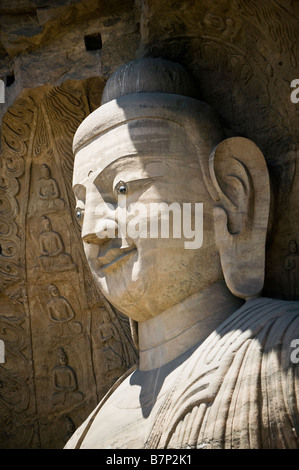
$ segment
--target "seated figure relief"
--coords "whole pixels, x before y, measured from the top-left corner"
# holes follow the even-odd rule
[[[52,395],[52,402],[55,404],[65,404],[66,401],[73,404],[80,402],[84,399],[83,393],[78,390],[78,385],[76,373],[73,368],[68,365],[68,359],[66,353],[62,347],[58,349],[58,360],[59,364],[55,365],[52,372],[52,386],[55,391]]]
[[[43,163],[40,167],[41,176],[38,181],[38,185],[37,192],[39,200],[39,208],[42,210],[58,210],[63,208],[65,204],[63,199],[60,198],[60,194],[58,186],[56,180],[52,177],[51,170],[47,164]]]
[[[152,449],[179,448],[299,448],[298,381],[298,364],[292,358],[292,343],[299,335],[299,303],[262,297],[265,269],[265,249],[270,207],[270,184],[265,158],[254,142],[242,137],[226,137],[216,113],[195,96],[191,79],[183,66],[159,59],[143,59],[121,66],[108,81],[103,94],[102,105],[82,122],[74,138],[74,164],[73,187],[77,202],[76,215],[81,225],[84,250],[95,282],[107,299],[130,319],[133,335],[139,348],[139,363],[119,380],[67,443],[66,448]],[[161,234],[167,211],[174,202],[181,213],[173,211],[168,221],[172,225],[167,236]],[[199,242],[192,245],[190,237],[184,224],[189,216]],[[161,230],[153,230],[153,216],[162,207],[157,219]],[[202,210],[202,220],[198,216],[198,208]]]
[[[67,299],[60,295],[60,291],[55,284],[50,284],[48,287],[48,291],[51,295],[51,299],[47,302],[46,307],[47,313],[50,320],[54,323],[50,327],[50,331],[58,336],[76,336],[82,332],[82,324],[79,322],[74,320],[75,313],[70,303]]]
[[[64,252],[64,245],[60,234],[52,230],[52,225],[51,221],[48,217],[44,216],[42,218],[42,224],[43,230],[39,236],[39,243],[40,253],[39,260],[41,265],[45,271],[62,271],[75,269],[76,267],[74,263],[70,254]]]

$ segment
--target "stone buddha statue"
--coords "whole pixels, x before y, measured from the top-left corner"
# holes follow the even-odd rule
[[[270,196],[269,176],[263,154],[253,142],[243,137],[226,138],[218,117],[209,106],[198,99],[188,73],[180,65],[159,59],[143,59],[121,66],[107,82],[101,106],[87,117],[79,127],[74,138],[74,164],[73,187],[77,202],[76,215],[81,224],[84,249],[94,280],[111,304],[129,317],[139,353],[139,363],[116,382],[94,411],[76,431],[65,448],[154,449],[173,448],[297,448],[299,444],[298,381],[298,364],[291,362],[292,341],[299,337],[299,302],[262,298],[265,266],[265,246],[269,220]],[[160,208],[168,208],[169,236],[151,229],[153,216]],[[202,236],[193,246],[183,228],[187,215]],[[161,210],[158,219],[160,229],[168,212]],[[202,207],[202,225],[198,217],[198,207]],[[181,212],[171,211],[174,202]]]

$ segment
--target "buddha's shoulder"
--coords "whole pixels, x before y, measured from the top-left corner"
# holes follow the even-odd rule
[[[120,392],[120,388],[124,388],[128,387],[130,379],[133,374],[137,368],[136,364],[128,369],[113,385],[102,399],[97,406],[87,418],[76,430],[66,444],[64,448],[67,449],[73,449],[80,448],[80,446],[87,433],[98,414],[99,411],[107,401],[111,398],[112,394],[116,391]]]
[[[219,335],[223,337],[228,337],[232,331],[238,331],[240,334],[245,333],[252,338],[256,338],[263,342],[265,346],[281,346],[281,342],[289,339],[289,335],[299,334],[298,321],[299,323],[299,301],[287,301],[261,297],[247,302],[238,310],[231,315],[217,330]]]

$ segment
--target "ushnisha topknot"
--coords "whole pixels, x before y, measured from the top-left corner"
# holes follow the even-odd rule
[[[217,115],[208,104],[200,100],[192,77],[186,69],[180,64],[162,59],[144,58],[130,62],[119,67],[108,80],[104,89],[101,106],[94,111],[81,123],[76,132],[73,141],[73,151],[74,155],[91,142],[112,129],[125,123],[129,123],[135,120],[158,119],[174,122],[184,126],[192,138],[197,132],[201,132],[201,125],[204,120],[204,133],[210,136],[210,144],[206,154],[222,139],[223,130]]]
[[[116,70],[108,80],[104,89],[102,97],[102,105],[108,102],[128,94],[145,93],[164,93],[175,94],[194,98],[198,98],[197,90],[192,77],[185,67],[178,63],[159,58],[142,58],[123,65]]]

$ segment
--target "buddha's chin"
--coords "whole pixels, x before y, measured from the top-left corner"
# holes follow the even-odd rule
[[[110,303],[123,313],[132,318],[136,315],[139,317],[144,308],[143,303],[147,296],[147,291],[148,283],[145,282],[144,276],[140,272],[138,263],[134,263],[134,259],[128,259],[126,263],[124,263],[117,269],[110,268],[105,270],[93,269],[91,271],[98,288]]]
[[[144,321],[149,318],[146,312],[148,308],[147,302],[148,296],[147,292],[148,286],[140,279],[134,281],[131,279],[123,279],[122,284],[113,279],[102,278],[97,280],[99,288],[108,301],[121,312],[131,318],[137,321]]]

